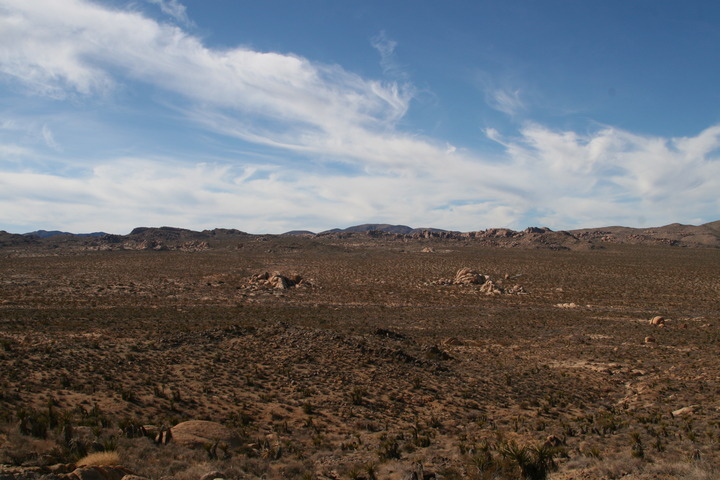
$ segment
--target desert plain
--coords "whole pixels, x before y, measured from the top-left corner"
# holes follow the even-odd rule
[[[543,479],[719,479],[720,449],[720,225],[715,221],[702,231],[678,235],[678,226],[647,232],[613,229],[568,232],[491,230],[473,235],[449,235],[432,232],[401,234],[380,230],[283,235],[252,235],[234,230],[191,231],[169,228],[137,229],[127,236],[37,238],[3,233],[0,238],[0,479],[88,478],[208,479],[212,478],[385,479]],[[112,461],[85,460],[91,454],[107,453]]]

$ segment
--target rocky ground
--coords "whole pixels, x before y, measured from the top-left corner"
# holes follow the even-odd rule
[[[620,233],[527,231],[516,236],[498,231],[472,236],[335,232],[322,235],[256,236],[228,230],[192,232],[175,229],[141,229],[132,235],[95,238],[1,236],[0,263],[0,478],[121,478],[130,473],[152,479],[267,478],[392,478],[711,479],[720,458],[720,365],[716,362],[720,340],[720,249],[687,248],[665,241],[618,241]],[[91,452],[113,452],[115,466],[77,468]]]

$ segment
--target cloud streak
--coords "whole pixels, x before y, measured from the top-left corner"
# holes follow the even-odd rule
[[[190,26],[192,23],[188,17],[186,11],[186,7],[177,0],[147,0],[149,3],[157,5],[163,13],[173,18],[182,25]]]
[[[408,75],[401,65],[398,64],[395,52],[398,42],[388,37],[385,31],[381,31],[371,38],[371,46],[377,50],[381,57],[380,64],[384,74],[391,78],[406,81],[408,80]]]
[[[487,104],[492,108],[499,111],[512,116],[518,113],[524,109],[525,105],[520,96],[520,90],[512,90],[496,89],[486,93]]]

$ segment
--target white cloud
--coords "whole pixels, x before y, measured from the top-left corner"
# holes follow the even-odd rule
[[[159,6],[162,12],[170,16],[183,25],[192,25],[192,23],[187,16],[186,7],[177,0],[147,0],[148,2]]]
[[[47,146],[55,150],[61,151],[62,149],[60,145],[56,141],[53,133],[51,129],[47,125],[43,125],[41,132],[44,141]]]
[[[486,100],[489,106],[494,109],[509,115],[514,115],[521,111],[526,107],[520,96],[520,90],[495,89],[491,91],[486,92]]]
[[[8,168],[3,160],[32,162],[33,153],[18,141],[0,137],[0,224],[59,228],[77,231],[100,230],[123,233],[137,225],[171,225],[193,228],[230,226],[254,232],[279,232],[299,228],[319,229],[373,221],[468,230],[498,226],[524,228],[528,219],[539,219],[554,229],[625,222],[633,225],[641,215],[650,225],[701,218],[711,221],[720,209],[718,196],[720,125],[688,138],[645,137],[609,127],[589,134],[553,130],[538,124],[526,124],[515,138],[488,127],[485,135],[503,147],[503,154],[490,157],[445,142],[402,132],[396,126],[408,110],[413,94],[411,85],[366,79],[333,65],[322,65],[298,56],[252,50],[248,48],[213,49],[177,26],[158,23],[136,12],[115,10],[81,0],[48,1],[4,0],[0,9],[0,73],[35,94],[57,98],[103,95],[137,81],[174,96],[177,110],[211,131],[284,152],[313,158],[318,164],[268,160],[266,165],[237,156],[210,162],[191,161],[181,153],[168,159],[144,154],[124,159],[89,151],[86,158],[53,158],[58,164],[95,165],[76,178],[57,174],[63,168]],[[519,90],[488,88],[488,102],[511,116],[525,108]],[[373,40],[383,59],[393,60],[396,44],[383,35]],[[60,148],[47,124],[41,131],[46,146]],[[6,119],[0,126],[9,132],[15,125]],[[165,0],[165,8],[181,4]]]
[[[693,218],[704,218],[708,221],[714,220],[720,207],[720,197],[711,192],[717,191],[720,174],[720,156],[717,151],[720,140],[720,127],[714,125],[692,138],[669,138],[641,136],[617,129],[607,128],[591,134],[581,135],[575,132],[557,132],[538,125],[527,125],[518,139],[503,139],[495,131],[488,132],[489,137],[503,145],[510,160],[517,167],[532,173],[538,180],[528,194],[549,213],[545,215],[550,226],[597,226],[623,220],[632,226],[641,215],[650,224],[656,225]]]
[[[483,93],[485,102],[489,107],[512,117],[524,112],[528,109],[527,101],[522,98],[527,95],[527,91],[523,96],[523,89],[517,87],[517,81],[512,79],[499,79],[485,71],[476,71],[474,75],[473,80],[479,90]]]
[[[0,144],[0,160],[8,160],[13,157],[22,157],[26,156],[30,154],[30,150],[22,146],[14,144]]]
[[[234,227],[253,232],[277,233],[298,228],[321,229],[371,221],[472,230],[502,225],[518,229],[528,226],[527,219],[532,216],[535,224],[558,229],[615,224],[637,225],[642,217],[647,225],[660,225],[676,221],[713,220],[720,206],[716,179],[720,177],[720,158],[712,152],[720,140],[720,128],[714,126],[694,137],[674,139],[643,137],[610,128],[587,135],[555,131],[529,124],[517,138],[501,138],[506,151],[501,161],[489,162],[459,149],[449,155],[443,149],[420,143],[415,150],[417,162],[413,169],[400,163],[394,168],[369,169],[359,174],[325,173],[301,165],[280,167],[260,164],[194,163],[173,158],[121,158],[99,164],[79,178],[29,172],[1,172],[0,185],[0,225],[30,224],[81,231],[100,230],[123,233],[138,225],[173,225],[191,228]],[[397,148],[402,152],[408,145]]]
[[[6,0],[4,9],[0,11],[0,72],[20,81],[34,92],[59,98],[74,94],[86,95],[105,92],[118,82],[112,73],[120,71],[130,79],[145,82],[178,94],[205,108],[232,110],[235,116],[260,116],[285,125],[298,125],[323,132],[334,132],[348,124],[370,128],[384,122],[394,123],[406,112],[411,95],[403,86],[363,79],[336,66],[319,65],[297,56],[260,52],[244,48],[215,50],[205,47],[200,40],[174,26],[160,24],[135,12],[112,10],[80,0],[68,0],[63,2]]]
[[[395,52],[398,44],[395,40],[389,38],[384,31],[380,31],[379,33],[371,38],[371,45],[379,52],[381,59],[380,64],[384,74],[392,78],[407,80],[408,76],[403,67],[398,64]]]

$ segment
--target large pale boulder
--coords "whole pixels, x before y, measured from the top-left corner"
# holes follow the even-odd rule
[[[459,285],[478,284],[482,284],[486,282],[487,278],[483,275],[474,270],[467,268],[461,268],[456,274],[453,283]]]
[[[480,289],[480,291],[488,295],[493,295],[500,294],[503,292],[502,291],[493,281],[488,279],[486,282],[484,282]]]
[[[209,444],[223,443],[231,446],[235,446],[239,445],[239,438],[233,431],[221,424],[216,422],[199,420],[192,420],[180,423],[170,429],[173,442],[191,448],[197,448]]]
[[[650,324],[656,326],[662,326],[665,324],[665,320],[664,317],[660,316],[655,316],[650,320]]]

